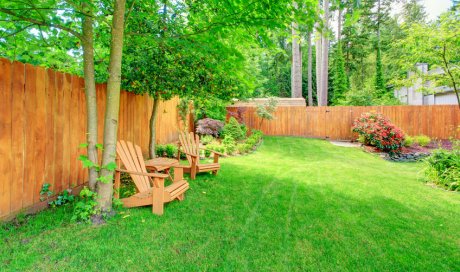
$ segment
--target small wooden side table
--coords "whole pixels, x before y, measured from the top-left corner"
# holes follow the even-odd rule
[[[159,157],[160,158],[156,158],[145,161],[145,165],[147,170],[158,172],[163,172],[164,170],[164,173],[170,175],[168,176],[173,180],[170,173],[170,169],[171,167],[179,165],[179,161],[177,159],[173,159],[169,158]]]

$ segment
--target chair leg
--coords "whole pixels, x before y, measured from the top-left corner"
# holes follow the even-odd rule
[[[159,215],[162,215],[164,211],[164,179],[160,178],[154,178],[154,185],[152,193],[152,213]]]
[[[183,192],[182,194],[177,197],[177,198],[179,201],[183,201],[185,199],[185,195]]]
[[[215,176],[217,175],[218,171],[219,170],[215,170],[211,172],[213,173],[212,174]]]
[[[192,167],[191,172],[191,179],[194,180],[196,179],[196,174],[197,170],[196,167]]]
[[[178,168],[174,168],[174,177],[173,182],[175,182],[183,180],[183,168],[177,167]]]

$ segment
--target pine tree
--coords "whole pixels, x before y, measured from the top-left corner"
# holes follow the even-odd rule
[[[345,62],[342,50],[342,45],[339,43],[335,52],[333,67],[333,103],[336,104],[342,99],[344,98],[344,95],[348,89],[348,80],[347,75],[345,71]]]
[[[375,85],[376,93],[377,97],[382,97],[386,92],[385,81],[383,73],[383,70],[381,56],[380,48],[378,46],[377,50],[376,61],[376,68]]]

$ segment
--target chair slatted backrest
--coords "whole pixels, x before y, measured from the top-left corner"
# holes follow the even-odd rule
[[[130,142],[118,141],[116,150],[118,155],[122,162],[126,170],[136,172],[147,173],[141,149],[140,147]],[[149,177],[145,176],[135,175],[130,175],[134,182],[139,192],[148,191],[151,187]]]
[[[192,163],[192,159],[190,155],[189,154],[193,154],[194,155],[199,156],[199,136],[194,134],[193,132],[188,133],[188,134],[184,132],[180,132],[179,138],[180,140],[181,145],[186,153],[190,153],[186,154],[188,160],[190,164]]]

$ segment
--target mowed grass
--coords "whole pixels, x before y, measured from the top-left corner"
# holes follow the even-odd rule
[[[222,159],[222,169],[217,177],[201,173],[197,180],[191,182],[185,201],[168,204],[162,217],[152,215],[149,207],[125,210],[102,227],[68,223],[71,215],[71,208],[47,210],[32,218],[28,224],[12,231],[0,230],[0,271],[239,271],[460,271],[460,195],[425,185],[422,181],[421,164],[388,162],[355,148],[336,147],[323,140],[282,137],[267,137],[258,151],[250,155]]]

